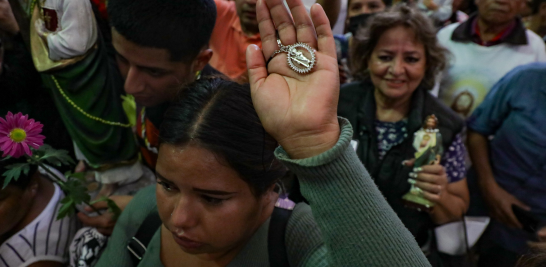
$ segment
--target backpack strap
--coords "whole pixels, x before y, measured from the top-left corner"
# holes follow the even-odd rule
[[[156,231],[152,231],[152,229],[156,229],[161,226],[162,222],[157,212],[153,212],[147,216],[133,237],[129,241],[127,247],[129,251],[133,266],[138,266],[138,265],[144,256],[148,245]]]
[[[268,250],[270,266],[273,267],[287,267],[289,264],[285,242],[285,236],[287,224],[296,204],[287,198],[279,197],[275,205],[275,207],[271,217],[268,236]]]

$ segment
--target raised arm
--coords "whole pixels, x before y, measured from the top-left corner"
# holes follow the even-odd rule
[[[254,106],[266,131],[276,138],[282,147],[275,153],[299,178],[302,183],[302,192],[310,202],[314,217],[320,229],[325,248],[320,248],[304,262],[305,266],[360,266],[429,266],[428,262],[412,236],[386,202],[349,144],[352,134],[351,125],[345,120],[338,120],[336,115],[339,92],[338,71],[334,40],[326,14],[320,5],[313,5],[310,18],[300,0],[288,0],[294,23],[280,0],[258,0],[257,12],[263,51],[256,46],[248,46],[247,61]],[[315,64],[308,74],[299,74],[288,66],[286,52],[279,53],[271,59],[266,67],[266,62],[278,48],[277,31],[281,44],[286,46],[301,42],[317,50]],[[312,56],[307,56],[313,63]]]

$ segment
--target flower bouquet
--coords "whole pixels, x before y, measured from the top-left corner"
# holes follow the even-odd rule
[[[63,150],[57,150],[48,145],[44,144],[45,136],[41,135],[43,125],[29,118],[21,113],[13,114],[9,111],[5,118],[0,117],[0,151],[3,152],[1,161],[11,158],[27,157],[27,162],[8,165],[3,175],[5,177],[2,189],[6,187],[12,179],[17,180],[23,172],[27,176],[30,169],[30,165],[36,165],[40,167],[49,174],[53,182],[57,184],[65,193],[65,198],[61,200],[62,205],[59,211],[57,219],[74,214],[78,205],[85,204],[91,207],[99,216],[102,212],[94,208],[92,204],[101,201],[106,201],[108,205],[108,211],[114,214],[114,219],[118,217],[121,211],[114,201],[105,197],[96,200],[91,203],[91,198],[84,183],[84,173],[77,173],[67,172],[64,179],[52,172],[46,164],[54,166],[69,165],[75,164],[74,160],[69,156],[67,151]]]

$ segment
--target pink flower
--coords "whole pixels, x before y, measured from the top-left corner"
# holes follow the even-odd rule
[[[43,125],[39,122],[35,122],[34,119],[28,119],[28,115],[23,116],[20,112],[14,115],[9,111],[5,120],[0,117],[0,149],[3,153],[2,157],[9,155],[12,157],[17,158],[24,155],[25,153],[31,157],[32,153],[29,147],[30,146],[36,149],[43,145],[44,136],[39,134],[42,132]]]

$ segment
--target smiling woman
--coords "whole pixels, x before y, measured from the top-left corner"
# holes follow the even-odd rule
[[[337,115],[345,117],[350,121],[356,131],[353,137],[357,153],[391,206],[415,237],[420,246],[424,246],[433,238],[428,234],[435,224],[442,224],[459,219],[465,212],[468,207],[468,191],[466,184],[464,162],[465,149],[460,137],[464,124],[460,118],[426,91],[432,88],[436,75],[444,68],[447,54],[447,50],[439,45],[431,22],[417,10],[402,5],[375,16],[355,38],[353,58],[354,73],[364,81],[345,85],[341,90]],[[414,133],[418,131],[425,120],[429,115],[435,115],[438,119],[444,153],[440,165],[431,165],[411,170],[415,150],[412,145]],[[422,190],[425,198],[436,205],[430,213],[406,208],[401,200],[402,196],[410,190],[410,182]],[[428,256],[434,266],[436,255],[432,253]],[[400,164],[406,160],[410,160],[406,167]]]

